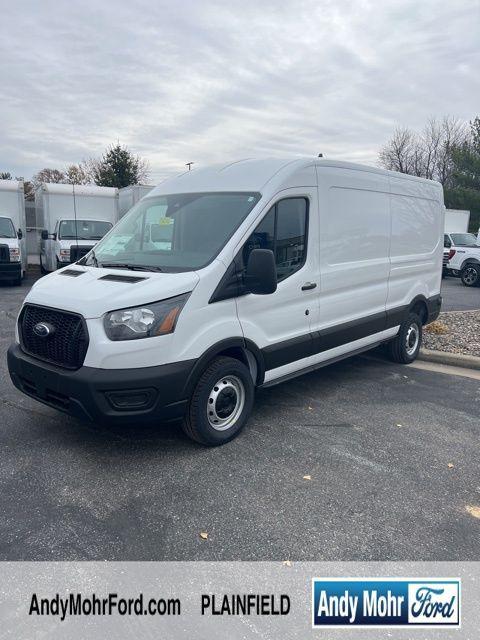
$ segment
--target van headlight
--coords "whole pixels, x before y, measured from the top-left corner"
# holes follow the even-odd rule
[[[10,261],[12,262],[16,262],[20,261],[20,250],[17,248],[11,248],[9,249]]]
[[[118,310],[107,313],[104,318],[104,327],[108,338],[115,341],[137,339],[165,335],[173,332],[180,313],[190,294],[188,293],[161,301],[136,307]]]

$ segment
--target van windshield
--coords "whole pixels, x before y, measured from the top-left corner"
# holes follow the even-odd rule
[[[10,218],[0,217],[0,238],[16,238],[15,228]]]
[[[470,233],[452,233],[451,236],[453,243],[457,246],[472,247],[476,247],[478,246],[477,242],[477,238],[474,234]]]
[[[131,268],[149,268],[153,270],[176,272],[194,270],[205,266],[213,260],[262,196],[258,193],[232,192],[206,193],[177,194],[153,197],[142,200],[136,205],[130,211],[95,248],[95,253],[81,260],[81,264],[100,266]]]
[[[61,220],[59,227],[59,239],[71,239],[94,240],[99,240],[112,228],[112,224],[110,222],[91,220],[84,220],[79,219],[75,220]]]

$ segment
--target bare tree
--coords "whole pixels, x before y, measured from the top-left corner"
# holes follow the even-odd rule
[[[85,185],[94,183],[88,163],[85,161],[80,162],[82,163],[69,165],[65,170],[65,181],[70,184],[74,184]]]
[[[427,123],[421,136],[420,143],[423,149],[424,157],[424,172],[423,177],[430,179],[435,179],[438,156],[442,138],[442,131],[435,118],[431,118]]]
[[[39,185],[44,182],[49,183],[65,183],[66,177],[63,171],[56,169],[48,168],[44,168],[35,174],[32,179],[35,188]]]
[[[441,124],[441,130],[442,134],[437,156],[436,163],[435,177],[442,185],[447,186],[450,184],[454,168],[453,159],[453,153],[455,149],[461,147],[468,139],[468,131],[465,123],[451,117],[444,117]]]
[[[439,123],[434,117],[428,121],[422,133],[418,134],[407,128],[397,128],[389,142],[380,149],[379,158],[380,164],[388,169],[439,181],[444,185],[448,185],[452,178],[453,168],[453,152],[467,140],[468,132],[466,124],[452,117],[446,116]]]
[[[412,173],[414,163],[413,158],[416,142],[416,135],[409,129],[400,127],[395,129],[394,133],[390,141],[380,149],[379,158],[380,162],[385,168],[404,173]]]

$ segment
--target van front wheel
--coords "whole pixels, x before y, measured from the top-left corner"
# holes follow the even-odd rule
[[[417,358],[420,348],[422,340],[422,322],[419,316],[414,313],[410,313],[400,327],[399,334],[389,343],[390,357],[396,362],[404,364],[408,364],[412,362]]]
[[[253,405],[254,395],[254,385],[248,368],[241,361],[228,357],[217,357],[207,368],[200,377],[193,392],[183,427],[186,434],[195,441],[208,446],[216,446],[221,445],[233,439],[241,431],[248,419]]]

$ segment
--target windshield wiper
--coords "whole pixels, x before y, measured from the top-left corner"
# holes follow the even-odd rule
[[[118,268],[123,269],[143,271],[148,271],[161,272],[164,270],[160,267],[156,266],[144,265],[140,265],[128,263],[101,263],[102,268]]]

